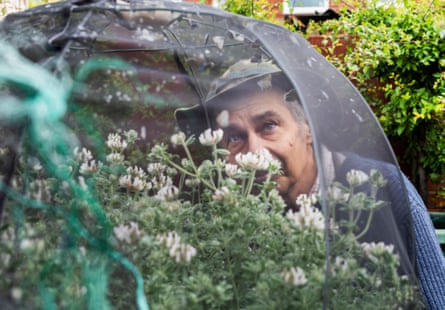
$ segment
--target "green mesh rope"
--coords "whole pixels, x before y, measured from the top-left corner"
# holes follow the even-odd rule
[[[4,182],[0,180],[0,191],[4,192],[11,201],[15,201],[26,209],[32,209],[50,214],[54,214],[64,222],[70,235],[71,240],[83,240],[92,249],[117,262],[132,273],[136,282],[136,303],[139,309],[145,310],[149,308],[143,290],[143,279],[135,266],[118,251],[114,249],[109,240],[112,229],[111,225],[98,202],[88,189],[71,178],[68,169],[60,169],[70,159],[72,146],[76,144],[76,138],[69,128],[63,124],[62,119],[67,110],[67,103],[73,84],[69,82],[61,82],[45,69],[26,60],[22,57],[11,47],[1,41],[0,46],[0,88],[13,87],[18,90],[23,97],[19,99],[14,96],[2,96],[0,103],[0,123],[4,125],[14,125],[23,123],[23,134],[29,141],[29,151],[38,156],[45,169],[51,176],[68,185],[68,187],[80,201],[86,201],[98,229],[94,231],[86,227],[79,218],[79,213],[72,209],[44,203],[25,197]],[[83,266],[83,282],[89,291],[87,295],[89,309],[95,308],[108,309],[106,282],[105,267],[100,268],[100,261],[98,266]],[[47,262],[41,271],[39,289],[40,294],[46,309],[57,309],[52,292],[47,289],[44,283],[51,272],[51,262]],[[89,71],[94,70],[95,65],[90,65],[78,74],[81,81]],[[66,247],[66,251],[80,251],[78,247]],[[111,63],[110,66],[122,66],[122,63],[116,64]]]

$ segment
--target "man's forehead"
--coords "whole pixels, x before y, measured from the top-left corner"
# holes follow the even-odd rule
[[[261,122],[270,117],[280,118],[282,114],[280,111],[275,110],[271,107],[264,107],[264,109],[256,109],[251,111],[246,117],[248,117],[247,121],[253,122],[253,123],[257,122]],[[215,119],[218,127],[221,128],[226,128],[234,125],[233,122],[233,115],[236,114],[236,110],[229,110],[225,109],[218,113]]]

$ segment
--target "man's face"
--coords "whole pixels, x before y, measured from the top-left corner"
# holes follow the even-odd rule
[[[217,116],[218,126],[224,130],[223,147],[230,151],[229,162],[235,162],[235,155],[239,153],[255,152],[260,149],[266,149],[277,159],[281,161],[283,174],[274,176],[273,180],[277,182],[277,188],[288,204],[294,205],[296,197],[300,194],[309,192],[316,178],[316,166],[313,154],[311,135],[307,123],[298,124],[288,107],[283,101],[283,93],[273,90],[269,90],[248,95],[231,102],[227,118],[223,121]]]

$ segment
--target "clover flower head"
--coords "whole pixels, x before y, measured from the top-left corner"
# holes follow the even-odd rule
[[[334,183],[329,187],[328,194],[328,198],[338,203],[345,203],[349,200],[350,196],[350,193],[342,186],[336,183]]]
[[[300,194],[296,199],[296,204],[300,206],[300,207],[307,206],[305,207],[310,207],[314,206],[318,199],[316,194],[306,195],[308,194]]]
[[[150,175],[159,175],[163,173],[165,171],[166,167],[164,164],[157,162],[155,163],[149,163],[147,167],[147,170]]]
[[[226,187],[224,186],[220,188],[222,189],[216,189],[212,197],[214,201],[222,201],[226,199],[230,196],[230,190]]]
[[[168,176],[162,175],[158,175],[160,176],[153,177],[151,181],[153,188],[160,189],[164,188],[165,187],[171,186],[173,183],[172,179]]]
[[[202,145],[208,146],[212,146],[217,144],[222,140],[223,136],[223,130],[221,129],[214,130],[214,131],[210,128],[209,128],[199,135],[199,140]]]
[[[128,244],[132,243],[136,241],[140,238],[141,233],[139,229],[138,224],[134,222],[129,222],[128,226],[124,224],[118,226],[113,229],[113,231],[116,237],[119,241],[128,243]]]
[[[186,136],[184,132],[181,131],[171,136],[170,140],[173,145],[178,146],[179,146],[184,144],[186,140]]]
[[[272,161],[276,161],[268,150],[264,149],[260,149],[253,153],[249,152],[245,154],[238,153],[235,157],[235,161],[244,169],[249,170],[267,170]]]
[[[79,147],[75,147],[73,151],[73,153],[76,159],[80,162],[87,162],[93,159],[92,152],[87,149],[83,147],[79,152]]]
[[[287,283],[296,286],[302,286],[306,284],[308,280],[307,279],[303,269],[299,267],[291,267],[290,269],[284,270],[281,274],[282,279]]]
[[[398,258],[398,255],[394,253],[394,245],[387,245],[382,242],[374,242],[366,243],[368,242],[364,242],[360,244],[362,245],[361,246],[364,251],[366,257],[372,261],[372,262],[377,263],[382,255],[389,254],[393,256],[394,258]]]
[[[232,164],[227,163],[226,165],[225,163],[224,169],[227,176],[231,178],[235,177],[236,175],[240,173],[240,170],[238,165]]]
[[[193,169],[194,165],[193,161],[187,158],[182,158],[181,161],[181,166],[186,169],[189,170],[189,169]]]
[[[353,169],[347,173],[346,177],[347,181],[352,187],[356,187],[361,185],[368,181],[369,180],[369,176],[364,172],[360,170],[357,170]]]
[[[198,178],[187,178],[185,181],[185,185],[191,188],[192,188],[200,184],[201,182],[202,181]]]
[[[136,130],[132,129],[129,130],[124,133],[128,141],[133,142],[137,140],[138,138],[138,132]]]
[[[125,159],[124,155],[120,153],[112,152],[106,156],[106,161],[110,163],[121,163]]]
[[[15,287],[13,289],[12,287],[11,293],[11,297],[16,301],[20,301],[22,299],[23,295],[23,290],[21,288]]]
[[[172,185],[168,185],[166,186],[161,188],[158,192],[155,197],[160,200],[165,201],[173,201],[177,199],[179,193],[179,189],[176,186]]]
[[[96,162],[96,160],[89,160],[91,161],[83,162],[81,165],[79,169],[79,173],[82,174],[87,175],[92,174],[98,171],[102,165],[102,163],[100,162]]]
[[[20,249],[24,251],[35,251],[40,252],[43,250],[44,246],[44,241],[40,239],[27,238],[23,238],[20,242]]]
[[[174,258],[177,263],[185,262],[189,263],[191,260],[197,253],[196,249],[192,246],[188,244],[181,243],[181,239],[179,235],[174,231],[173,232],[169,232],[165,234],[158,235],[156,238],[160,244],[168,248],[169,250],[169,255]]]
[[[337,256],[335,259],[334,264],[334,268],[342,272],[347,272],[349,269],[349,262],[345,259],[343,257]]]
[[[382,242],[369,242],[371,243],[363,242],[365,243],[361,243],[361,245],[366,254],[377,253],[385,253],[385,252],[389,253],[393,253],[394,251],[394,245],[390,244],[391,245],[387,245]]]
[[[106,144],[113,152],[121,152],[125,149],[126,149],[128,145],[127,141],[122,139],[122,137],[118,134],[114,133],[110,133],[112,134],[109,134],[107,139]]]
[[[123,188],[124,188],[138,192],[140,192],[148,188],[148,183],[143,179],[137,176],[128,175],[124,175],[119,178],[119,185]]]
[[[189,263],[191,260],[197,253],[196,249],[192,246],[188,244],[180,244],[176,247],[172,247],[169,252],[170,256],[175,258],[175,259],[177,263],[184,262]]]
[[[290,209],[286,215],[295,227],[312,229],[318,232],[323,232],[325,227],[325,220],[323,215],[320,210],[310,205],[305,204],[300,207],[299,211],[294,212]]]
[[[38,180],[31,181],[29,185],[29,193],[33,199],[37,200],[38,201],[45,201],[49,200],[52,196],[52,194],[50,186],[49,181],[44,179],[36,179]]]
[[[127,174],[131,176],[140,178],[141,179],[145,178],[146,174],[144,170],[141,168],[137,166],[132,166],[134,167],[128,167],[127,170]]]
[[[176,169],[172,167],[167,167],[166,171],[167,175],[172,176],[174,176],[178,174],[178,173],[177,169]]]
[[[370,172],[370,182],[378,187],[381,187],[386,185],[387,181],[383,176],[380,171],[379,171],[375,169],[371,169]]]
[[[175,232],[177,231],[172,231],[163,234],[157,235],[156,240],[162,245],[168,247],[166,248],[170,248],[180,243],[180,236]]]

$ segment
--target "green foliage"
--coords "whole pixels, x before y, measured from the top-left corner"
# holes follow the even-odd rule
[[[428,174],[444,175],[445,171],[445,11],[439,1],[422,2],[418,1],[411,3],[407,2],[398,6],[387,6],[372,4],[367,8],[359,9],[343,16],[338,20],[330,20],[318,25],[312,24],[311,32],[318,31],[327,36],[326,43],[333,42],[328,49],[329,59],[353,81],[368,100],[390,139],[406,141],[404,160],[412,165],[412,172],[424,171]],[[345,54],[334,55],[334,48],[341,47],[347,43]],[[413,174],[415,181],[417,175]]]
[[[265,0],[227,0],[221,5],[221,9],[237,14],[249,17],[263,20],[271,22],[277,24],[284,24],[280,19],[276,17],[276,12],[279,12],[281,10],[279,6],[271,1]]]
[[[201,135],[199,140],[212,154],[209,160],[198,162],[191,156],[190,147],[195,140],[180,133],[172,136],[171,142],[177,148],[184,148],[186,156],[182,158],[162,144],[154,145],[147,156],[146,169],[132,156],[138,137],[134,130],[108,135],[106,162],[100,163],[87,148],[74,148],[72,158],[66,162],[70,177],[80,188],[78,193],[53,176],[47,175],[36,157],[29,153],[19,159],[19,172],[9,193],[15,192],[7,206],[6,225],[0,233],[0,272],[4,275],[0,280],[0,289],[22,306],[39,305],[43,308],[108,309],[110,305],[119,310],[134,306],[135,283],[128,271],[111,260],[105,249],[130,260],[144,277],[144,293],[152,309],[321,309],[325,301],[328,309],[393,309],[411,303],[416,308],[416,291],[407,278],[398,274],[399,261],[391,246],[380,243],[360,243],[357,238],[368,230],[357,231],[356,220],[366,211],[372,219],[372,212],[384,205],[376,200],[376,191],[386,183],[379,172],[372,170],[369,176],[358,170],[347,174],[348,186],[334,183],[329,201],[348,213],[348,219],[329,226],[330,256],[326,256],[325,219],[320,210],[314,207],[318,197],[302,195],[296,199],[301,210],[283,214],[285,204],[270,178],[280,170],[280,164],[267,152],[250,153],[237,157],[237,165],[228,164],[223,159],[227,152],[216,147],[222,136],[221,130]],[[96,219],[95,210],[82,191],[92,192],[114,230],[108,238]],[[267,172],[265,184],[253,184],[257,169]],[[373,188],[370,195],[355,192],[364,183]],[[82,231],[90,233],[90,238],[79,238]],[[101,242],[103,249],[93,243]],[[327,299],[322,298],[325,288]]]

